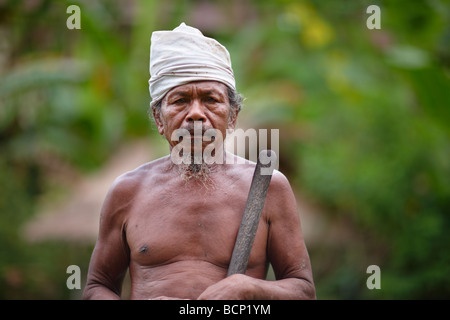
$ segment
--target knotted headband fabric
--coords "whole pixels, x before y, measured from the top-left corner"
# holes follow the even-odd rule
[[[211,80],[218,81],[227,85],[235,90],[235,81],[229,53],[226,48],[214,39],[204,36],[198,29],[188,26],[183,22],[178,27],[171,31],[154,31],[151,38],[150,59],[150,70],[149,89],[152,100],[151,105],[152,106],[162,99],[168,91],[177,86],[194,81]]]

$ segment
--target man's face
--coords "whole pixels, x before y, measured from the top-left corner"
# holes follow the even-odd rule
[[[203,137],[194,137],[194,122],[201,124],[202,130],[202,134],[207,130],[212,128],[218,130],[222,135],[223,139],[225,139],[227,128],[234,128],[236,120],[237,114],[230,114],[231,110],[226,85],[215,81],[201,81],[190,83],[176,87],[169,91],[162,100],[160,113],[154,113],[155,120],[159,133],[165,136],[172,148],[179,142],[177,141],[172,141],[171,137],[175,130],[180,129],[186,129],[190,132],[193,139],[200,139]],[[202,147],[203,149],[211,142],[203,140]]]

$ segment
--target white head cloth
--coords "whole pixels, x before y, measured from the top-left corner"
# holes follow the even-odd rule
[[[194,81],[209,80],[219,81],[235,89],[235,81],[229,53],[226,48],[214,39],[205,36],[197,29],[181,23],[178,27],[171,31],[159,31],[153,32],[151,39],[150,58],[150,69],[149,90],[152,98],[151,107],[163,98],[168,91],[177,86]]]

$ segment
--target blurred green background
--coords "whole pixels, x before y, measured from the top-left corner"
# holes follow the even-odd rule
[[[0,5],[0,299],[78,299],[82,290],[68,290],[66,268],[74,264],[80,266],[84,283],[95,237],[42,237],[33,240],[26,225],[42,216],[50,221],[61,212],[45,215],[46,208],[70,201],[88,179],[92,182],[122,147],[144,140],[147,162],[169,152],[147,115],[150,98],[148,91],[150,35],[154,30],[170,30],[184,22],[217,39],[229,49],[239,90],[246,98],[237,127],[280,128],[280,170],[286,174],[296,191],[319,299],[409,299],[450,298],[450,58],[450,1],[326,1],[322,0],[288,1],[145,1],[141,0],[93,1],[1,0]],[[76,204],[70,220],[65,216],[48,229],[55,231],[79,224],[81,229],[93,224],[85,217],[99,214]],[[373,3],[381,7],[381,30],[368,30],[366,8]],[[68,30],[66,8],[73,3],[81,8],[81,30]],[[381,272],[381,290],[369,290],[366,285],[368,265],[379,265]],[[114,178],[107,175],[106,182],[111,183]]]

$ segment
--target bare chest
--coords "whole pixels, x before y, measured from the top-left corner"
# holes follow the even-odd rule
[[[165,190],[156,194],[140,195],[138,203],[134,206],[127,222],[126,231],[127,242],[130,249],[131,259],[140,265],[149,267],[162,265],[183,260],[204,260],[224,268],[228,267],[245,205],[248,191],[232,190],[225,191],[215,190],[211,191],[182,189],[181,191]],[[261,219],[254,246],[250,257],[249,268],[253,265],[264,265],[266,261],[266,248],[268,227],[265,222]]]

